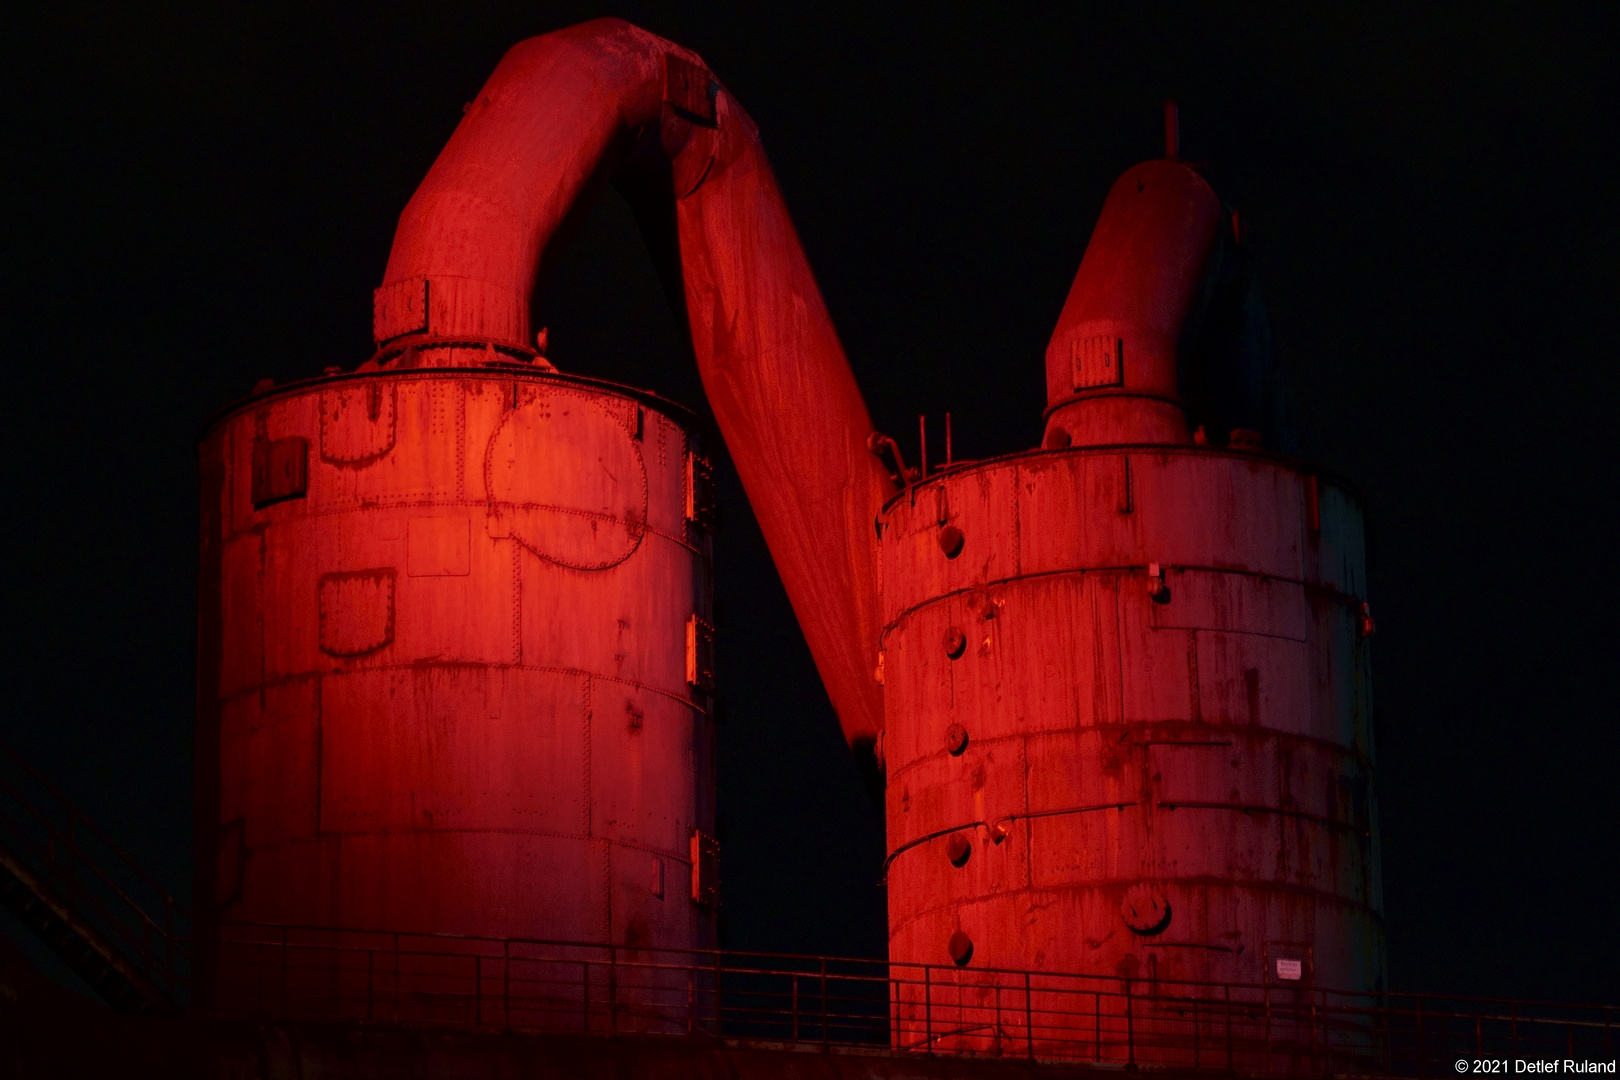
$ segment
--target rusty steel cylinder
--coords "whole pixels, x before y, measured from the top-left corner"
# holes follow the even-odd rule
[[[217,417],[201,439],[202,533],[197,849],[203,1005],[232,1009],[257,973],[232,941],[272,926],[589,941],[636,947],[705,947],[714,944],[714,910],[694,901],[693,839],[713,835],[714,747],[711,717],[711,564],[706,466],[683,410],[644,394],[498,359],[482,368],[374,370],[266,390]],[[327,934],[315,955],[341,965],[342,938]]]
[[[1193,1066],[1183,1050],[1224,1034],[1233,1067],[1255,1067],[1229,1030],[1205,1027],[1233,1008],[1309,1016],[1318,994],[1347,993],[1364,1003],[1385,988],[1381,885],[1374,794],[1364,523],[1360,497],[1322,472],[1262,447],[1286,426],[1251,258],[1232,217],[1196,169],[1169,158],[1130,168],[1111,189],[1047,351],[1046,430],[1041,450],[915,476],[877,519],[883,626],[878,669],[884,684],[890,962],[941,966],[940,985],[903,986],[895,1007],[895,1041],[990,1051],[1010,1040],[1037,1053],[1041,1045],[1087,1043],[1097,1061]],[[1040,973],[1074,973],[1093,982],[1041,982]]]
[[[1255,451],[1172,446],[1073,448],[1011,457],[950,471],[918,485],[887,506],[881,525],[891,961],[1105,975],[1139,986],[1217,982],[1372,990],[1383,986],[1380,882],[1370,780],[1372,749],[1364,610],[1362,509],[1348,489],[1285,460]],[[902,1003],[896,1022],[903,1037],[917,1010],[921,1001]],[[1048,1021],[1053,1028],[1093,1025],[1088,1015]]]

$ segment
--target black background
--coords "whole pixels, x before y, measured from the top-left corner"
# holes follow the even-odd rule
[[[0,407],[5,667],[0,729],[183,895],[188,885],[196,534],[195,430],[264,376],[289,381],[369,356],[371,304],[399,212],[503,51],[517,40],[600,14],[618,14],[699,51],[755,118],[877,424],[913,444],[917,413],[953,413],[958,457],[1032,448],[1040,436],[1043,351],[1108,185],[1123,168],[1161,152],[1160,101],[1183,101],[1183,152],[1243,214],[1263,271],[1280,351],[1294,371],[1302,451],[1368,491],[1375,539],[1376,689],[1388,933],[1393,987],[1580,999],[1620,999],[1614,438],[1620,274],[1615,138],[1620,111],[1615,10],[1531,4],[1153,6],[484,4],[98,6],[70,2],[7,18],[3,117],[5,402]],[[726,944],[881,955],[883,839],[733,473],[718,546]],[[701,408],[699,387],[627,210],[610,192],[593,212],[542,301],[558,366],[647,387]]]

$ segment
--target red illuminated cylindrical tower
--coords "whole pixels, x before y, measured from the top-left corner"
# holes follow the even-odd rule
[[[900,1047],[982,1049],[1088,1041],[1095,1060],[1175,1064],[1215,1018],[1285,1000],[1306,1016],[1318,992],[1379,993],[1384,983],[1362,505],[1348,486],[1279,452],[1287,429],[1252,261],[1230,212],[1176,151],[1125,172],[1110,193],[1046,353],[1047,403],[1041,450],[914,472],[871,423],[750,119],[695,55],[625,23],[604,19],[518,44],[503,59],[402,216],[374,314],[379,352],[356,372],[263,391],[219,417],[204,436],[197,855],[203,1002],[224,1008],[265,987],[235,931],[294,956],[304,933],[350,960],[313,976],[309,995],[373,976],[367,932],[564,938],[638,950],[713,942],[706,836],[713,818],[707,470],[681,411],[646,394],[557,373],[532,349],[528,302],[557,230],[601,177],[620,182],[685,323],[707,395],[848,741],[885,770],[894,1039]],[[1087,1012],[1042,976],[1100,979]]]
[[[713,834],[713,737],[709,711],[711,574],[704,463],[683,410],[639,393],[542,370],[544,362],[506,357],[482,367],[433,368],[447,350],[417,350],[409,366],[268,389],[222,415],[203,436],[203,649],[199,760],[206,810],[199,829],[199,906],[219,944],[211,1005],[230,1010],[262,975],[233,941],[261,941],[273,926],[315,945],[344,945],[340,930],[535,938],[681,948],[713,945],[713,909],[692,902],[691,837]]]
[[[1048,352],[1047,450],[947,469],[913,484],[879,516],[891,962],[972,968],[1113,975],[1110,994],[1200,996],[1199,983],[1240,983],[1308,994],[1318,987],[1368,992],[1383,988],[1382,900],[1374,822],[1363,512],[1354,492],[1316,470],[1262,449],[1260,427],[1281,423],[1262,407],[1266,341],[1229,217],[1201,177],[1182,163],[1158,160],[1127,171],[1109,197]],[[1002,1001],[993,976],[965,974],[957,1024],[942,1024],[937,1008],[950,986],[927,988],[936,1006],[926,1034],[921,986],[908,986],[895,1013],[899,1043],[969,1046],[1096,1038],[1097,1058],[1126,1060],[1125,1025],[1154,1023],[1148,1004],[1127,1021],[1128,995],[1107,998],[1100,1017],[1011,977]],[[1048,1019],[1027,1032],[1024,1009]]]
[[[877,608],[868,537],[889,480],[864,447],[871,425],[749,117],[692,53],[618,20],[600,20],[520,43],[505,56],[403,213],[373,315],[378,352],[355,372],[263,391],[216,419],[204,435],[197,793],[199,1004],[228,1010],[280,1001],[320,1015],[376,1000],[376,955],[400,953],[400,935],[473,935],[492,940],[507,978],[510,938],[579,941],[604,948],[555,978],[574,1002],[638,950],[700,948],[714,944],[715,873],[708,469],[682,410],[644,393],[560,374],[533,349],[528,304],[558,228],[600,177],[614,177],[642,217],[655,260],[680,298],[707,393],[841,715],[870,744],[881,708],[865,642],[875,636]],[[446,980],[460,978],[458,1008],[479,998],[486,969],[433,962],[434,942],[411,939],[422,970],[384,987],[387,1000],[425,1001],[423,1019],[448,1020]],[[643,967],[647,1001],[706,991]],[[528,970],[524,992],[545,996],[545,979]],[[621,1004],[641,991],[614,986]]]

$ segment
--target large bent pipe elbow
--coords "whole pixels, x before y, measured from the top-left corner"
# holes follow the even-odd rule
[[[563,225],[596,186],[615,172],[638,171],[655,182],[634,185],[673,206],[673,269],[704,388],[847,739],[853,744],[873,740],[882,728],[882,695],[874,676],[880,618],[872,521],[894,485],[867,445],[871,421],[750,118],[693,53],[620,20],[602,19],[522,42],[505,55],[403,213],[376,305],[375,335],[388,348],[435,342],[467,342],[532,353],[529,303],[537,277]]]

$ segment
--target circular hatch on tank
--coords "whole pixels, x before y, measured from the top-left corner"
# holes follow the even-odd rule
[[[605,569],[623,561],[636,550],[644,534],[648,500],[646,468],[639,445],[621,419],[588,395],[570,391],[550,391],[505,413],[490,438],[485,458],[485,476],[491,514],[505,533],[549,562],[581,570]]]
[[[1171,912],[1169,903],[1163,892],[1155,885],[1140,882],[1130,886],[1125,892],[1120,905],[1121,914],[1128,927],[1137,935],[1150,936],[1161,932],[1170,924]]]

